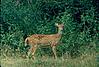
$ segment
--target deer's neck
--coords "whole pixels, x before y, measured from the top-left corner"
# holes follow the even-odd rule
[[[62,34],[62,30],[58,30],[58,34]]]

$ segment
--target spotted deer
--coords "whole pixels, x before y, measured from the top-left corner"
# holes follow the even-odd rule
[[[31,47],[30,48],[28,52],[28,57],[31,53],[32,55],[32,57],[35,58],[34,55],[36,51],[36,49],[37,49],[39,45],[47,45],[51,46],[55,59],[57,59],[56,51],[56,47],[58,43],[61,38],[63,27],[65,25],[56,23],[55,26],[59,27],[58,28],[58,33],[54,34],[47,35],[43,34],[34,34],[30,36],[25,39],[25,47],[27,44]]]

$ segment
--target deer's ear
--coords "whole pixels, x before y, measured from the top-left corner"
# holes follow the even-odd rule
[[[55,23],[56,26],[58,26],[58,23]]]

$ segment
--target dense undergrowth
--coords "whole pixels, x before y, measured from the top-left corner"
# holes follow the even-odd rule
[[[1,16],[0,16],[1,23],[0,23],[0,33],[1,33],[0,40],[2,42],[0,43],[0,55],[1,55],[1,58],[13,57],[16,58],[16,57],[23,57],[27,55],[27,52],[29,48],[29,46],[26,47],[24,46],[24,41],[26,37],[32,35],[32,34],[54,34],[57,33],[57,28],[55,27],[55,23],[63,23],[64,24],[64,30],[63,30],[62,38],[61,38],[59,45],[57,46],[57,54],[59,58],[65,56],[65,57],[69,56],[71,58],[68,60],[65,59],[65,62],[64,61],[60,63],[60,60],[59,60],[59,63],[57,62],[54,64],[54,62],[51,62],[51,61],[54,61],[51,59],[51,61],[46,62],[44,61],[44,63],[46,65],[46,63],[51,62],[50,65],[54,64],[56,67],[59,65],[62,65],[63,64],[63,67],[66,67],[64,65],[67,65],[67,67],[95,67],[94,63],[92,66],[89,65],[96,62],[92,59],[92,63],[90,58],[92,57],[89,57],[90,60],[80,61],[81,59],[77,59],[79,57],[83,56],[83,55],[94,53],[96,55],[98,53],[98,50],[99,50],[98,45],[99,44],[99,2],[98,0],[3,0],[1,1]],[[48,48],[40,48],[37,50],[36,55],[37,57],[43,57],[43,55],[47,57],[52,57],[53,55],[51,48],[49,47]],[[29,64],[27,64],[27,62],[30,62],[30,60],[25,62],[24,59],[16,61],[16,65],[17,65],[17,63],[21,62],[23,66],[26,63],[28,66]],[[41,61],[36,63],[38,65],[38,64],[41,64],[41,67],[43,67],[42,64],[43,61],[42,60],[40,60]],[[83,66],[83,65],[87,65],[86,62],[90,62],[88,63],[88,66]],[[11,62],[15,61],[15,59],[13,60],[12,58]],[[82,63],[81,66],[79,66],[80,64],[79,64],[81,62]],[[78,66],[76,66],[76,61]],[[74,60],[75,57],[77,60]],[[73,60],[70,59],[73,58]],[[6,62],[2,64],[5,64]],[[34,63],[31,63],[31,65]],[[18,67],[18,66],[15,66],[15,67]],[[68,61],[70,61],[69,63]],[[72,63],[73,61],[74,63]],[[69,66],[71,64],[71,66]],[[4,67],[6,67],[5,65]],[[50,60],[50,59],[47,59]],[[21,64],[18,64],[21,65]],[[58,66],[61,67],[61,66]]]

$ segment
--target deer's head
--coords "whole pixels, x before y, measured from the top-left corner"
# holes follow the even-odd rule
[[[64,25],[62,24],[55,23],[55,26],[57,26],[59,30],[63,30]]]

